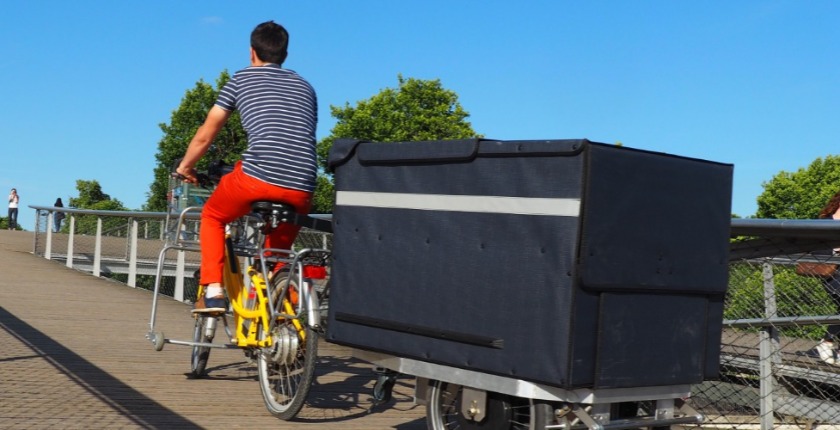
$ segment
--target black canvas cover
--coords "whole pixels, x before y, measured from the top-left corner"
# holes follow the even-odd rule
[[[564,387],[610,388],[694,383],[717,375],[723,297],[727,283],[732,165],[723,164],[578,140],[502,141],[478,140],[385,143],[337,140],[328,159],[335,176],[334,246],[328,340],[354,347]]]

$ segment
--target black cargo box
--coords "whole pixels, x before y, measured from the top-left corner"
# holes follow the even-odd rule
[[[728,248],[732,177],[731,165],[578,140],[507,141],[479,140],[376,143],[337,139],[328,159],[335,176],[334,244],[328,340],[343,345],[561,387],[622,388],[696,383],[718,375],[723,303],[728,277]]]

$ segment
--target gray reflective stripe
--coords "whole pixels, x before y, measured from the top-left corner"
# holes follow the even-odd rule
[[[578,217],[580,212],[580,199],[570,198],[539,198],[517,197],[461,195],[418,194],[339,191],[336,194],[336,206],[352,206],[443,211],[493,213],[532,215],[563,216]]]

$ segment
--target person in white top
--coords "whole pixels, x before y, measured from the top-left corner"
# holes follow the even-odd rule
[[[8,226],[9,230],[17,230],[17,220],[19,201],[19,196],[17,193],[16,189],[12,188],[9,197],[8,222]]]

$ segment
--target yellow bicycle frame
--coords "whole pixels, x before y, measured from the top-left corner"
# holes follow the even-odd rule
[[[223,275],[224,285],[234,313],[234,324],[236,336],[233,342],[240,347],[268,347],[272,345],[272,336],[265,336],[262,340],[258,339],[258,326],[263,327],[263,332],[267,333],[270,327],[269,312],[270,301],[266,295],[266,282],[261,273],[252,266],[248,267],[247,271],[255,297],[249,307],[249,289],[245,288],[239,259],[233,251],[233,245],[229,238],[226,238],[224,271]],[[282,301],[283,312],[287,315],[296,315],[294,307],[285,294]],[[305,341],[305,331],[299,318],[291,318],[292,322],[301,339]],[[203,294],[203,288],[199,288],[199,294]]]

